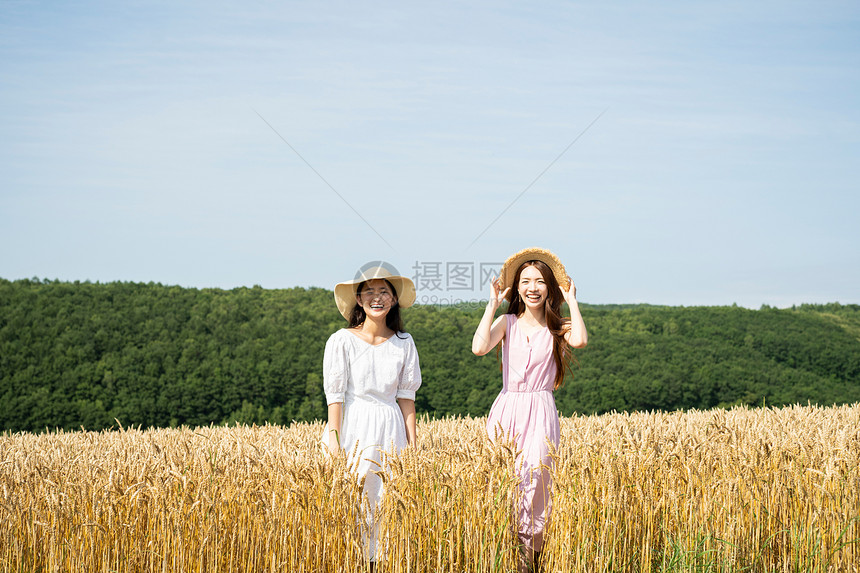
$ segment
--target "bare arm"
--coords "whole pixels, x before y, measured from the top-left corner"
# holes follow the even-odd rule
[[[576,288],[572,280],[570,280],[570,287],[568,291],[563,293],[565,299],[569,306],[571,315],[570,320],[570,327],[564,335],[565,339],[569,345],[575,348],[582,348],[586,346],[588,341],[588,337],[586,328],[580,312],[576,298]]]
[[[478,356],[482,356],[486,354],[496,346],[503,339],[505,331],[505,320],[503,316],[498,317],[494,322],[493,318],[496,311],[507,294],[511,287],[499,294],[499,285],[497,277],[492,279],[491,286],[491,291],[489,300],[485,311],[473,337],[472,346],[472,352]]]
[[[341,451],[340,442],[342,425],[343,407],[343,403],[339,402],[328,405],[328,427],[329,433],[327,443],[329,452],[334,456],[340,455]]]
[[[415,447],[417,443],[416,408],[414,400],[399,398],[397,401],[403,416],[405,424],[407,436],[407,441],[410,446]]]

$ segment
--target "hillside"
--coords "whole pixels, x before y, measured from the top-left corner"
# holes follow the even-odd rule
[[[327,336],[345,324],[334,306],[331,291],[320,289],[192,289],[149,283],[73,283],[34,280],[0,281],[0,429],[39,430],[48,427],[102,429],[120,420],[124,425],[160,426],[201,425],[234,421],[283,423],[324,417],[325,407],[321,375],[322,353]],[[589,347],[577,352],[575,375],[555,396],[562,414],[644,410],[702,409],[731,405],[840,404],[860,401],[860,306],[833,304],[788,309],[723,307],[663,307],[644,305],[581,306],[590,336]],[[479,358],[470,353],[470,340],[482,311],[474,308],[419,306],[404,311],[404,321],[419,350],[424,383],[416,399],[418,411],[433,414],[486,414],[502,383],[495,353]]]

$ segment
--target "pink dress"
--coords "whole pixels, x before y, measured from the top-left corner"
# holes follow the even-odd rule
[[[552,392],[557,369],[552,355],[553,341],[551,333],[545,326],[527,336],[520,331],[516,315],[506,314],[506,330],[502,348],[503,366],[503,389],[492,405],[488,418],[487,429],[491,440],[508,437],[514,440],[520,453],[516,462],[516,469],[521,479],[520,490],[521,497],[518,512],[518,530],[520,542],[536,551],[542,551],[543,536],[551,511],[551,473],[552,461],[549,443],[558,446],[560,431],[559,419]]]

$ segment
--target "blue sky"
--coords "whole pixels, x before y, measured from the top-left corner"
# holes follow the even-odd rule
[[[526,246],[543,246],[559,254],[578,286],[581,302],[777,306],[814,302],[860,303],[860,4],[853,2],[473,2],[469,3],[227,2],[70,3],[0,0],[0,277],[102,281],[151,281],[197,287],[331,287],[369,260],[383,259],[410,276],[439,265],[491,264]],[[440,291],[419,284],[419,300],[467,300],[483,297],[486,289],[452,290],[445,277]]]

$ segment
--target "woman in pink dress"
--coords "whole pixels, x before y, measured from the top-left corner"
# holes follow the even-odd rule
[[[545,249],[529,248],[514,254],[504,263],[498,279],[493,278],[490,299],[473,338],[472,352],[481,357],[501,343],[503,389],[489,411],[487,429],[491,440],[515,440],[518,451],[516,468],[520,477],[520,501],[517,510],[522,559],[521,570],[535,570],[544,544],[544,532],[551,512],[551,468],[550,443],[558,447],[560,431],[558,415],[552,392],[561,386],[571,355],[570,347],[581,348],[587,344],[587,333],[576,299],[576,289],[558,258]],[[507,312],[494,320],[494,316],[503,299],[508,301]],[[571,318],[562,318],[561,304],[568,302]]]

